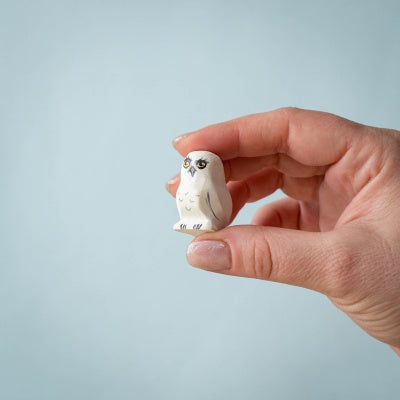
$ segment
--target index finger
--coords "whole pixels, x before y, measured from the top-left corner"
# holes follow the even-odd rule
[[[283,108],[269,112],[250,115],[229,121],[212,125],[177,138],[174,144],[175,148],[184,156],[193,150],[208,150],[220,156],[223,160],[227,160],[239,157],[255,157],[279,153],[286,154],[304,165],[315,166],[329,165],[339,160],[344,154],[348,148],[352,135],[361,125],[329,113],[292,108]]]

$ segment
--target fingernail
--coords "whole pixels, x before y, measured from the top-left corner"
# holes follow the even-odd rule
[[[187,251],[187,261],[193,266],[212,271],[220,271],[229,268],[231,264],[231,256],[229,247],[224,241],[201,240],[203,241],[195,241],[190,244]]]
[[[166,189],[169,193],[170,191],[171,186],[175,185],[178,181],[180,176],[180,173],[179,173],[175,175],[165,183],[165,184]]]
[[[193,133],[191,132],[187,133],[186,133],[176,137],[176,138],[173,139],[172,143],[175,148],[176,148],[177,144],[183,139],[187,137]]]

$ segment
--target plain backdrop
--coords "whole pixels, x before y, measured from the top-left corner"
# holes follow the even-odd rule
[[[116,0],[88,1],[0,0],[0,398],[5,400],[90,399],[278,399],[398,399],[400,394],[400,360],[387,346],[369,337],[323,296],[304,289],[267,282],[218,275],[188,267],[184,254],[191,237],[171,231],[178,217],[174,199],[164,190],[164,182],[180,169],[181,157],[171,148],[172,137],[209,124],[286,105],[329,111],[366,124],[400,129],[400,1],[312,1],[308,0],[232,1],[154,1]],[[235,223],[248,223],[257,206],[282,195],[278,193],[244,209]]]

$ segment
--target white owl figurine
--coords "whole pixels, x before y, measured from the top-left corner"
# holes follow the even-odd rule
[[[229,224],[232,212],[232,200],[226,185],[223,165],[221,160],[218,156],[211,152],[205,151],[193,151],[187,155],[183,162],[181,170],[181,181],[176,194],[176,201],[180,219],[172,228],[176,231],[187,233],[196,236],[203,233],[216,231],[225,227]]]

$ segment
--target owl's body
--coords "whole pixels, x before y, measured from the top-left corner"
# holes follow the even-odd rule
[[[232,202],[231,197],[226,185],[223,166],[222,162],[218,156],[208,151],[195,151],[188,154],[183,163],[181,171],[181,182],[178,188],[176,196],[176,201],[180,219],[174,226],[174,230],[194,235],[196,236],[205,232],[210,232],[222,229],[229,224],[232,211]]]

